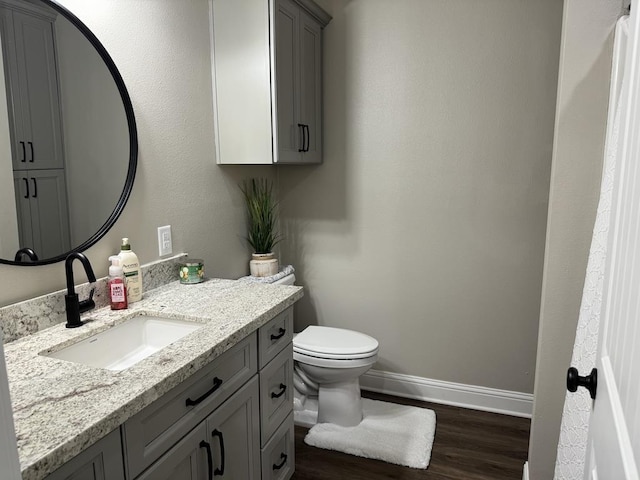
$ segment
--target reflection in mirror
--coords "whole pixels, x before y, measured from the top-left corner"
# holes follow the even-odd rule
[[[0,220],[3,226],[0,236],[0,263],[10,263],[19,257],[24,265],[51,263],[60,260],[70,251],[86,249],[98,240],[116,220],[129,195],[135,173],[137,150],[135,123],[128,95],[120,76],[107,53],[83,24],[61,7],[46,0],[0,0],[0,19],[1,67],[5,73],[0,74],[0,100]],[[31,255],[15,255],[18,250],[31,248],[40,260],[33,262]]]

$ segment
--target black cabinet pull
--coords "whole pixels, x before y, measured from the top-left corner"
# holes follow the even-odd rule
[[[26,149],[24,141],[21,141],[19,142],[22,148],[22,158],[20,161],[21,163],[25,163],[26,161]]]
[[[271,334],[270,337],[271,341],[273,341],[277,340],[281,338],[285,335],[286,331],[287,330],[281,327],[280,327],[278,331],[280,333],[273,335],[275,334]]]
[[[271,398],[273,399],[281,397],[285,392],[287,388],[288,387],[284,384],[282,383],[281,382],[279,386],[280,390],[278,393],[271,393]]]
[[[34,188],[34,192],[32,198],[37,198],[37,179],[32,177],[33,184]]]
[[[280,458],[281,458],[281,462],[278,464],[273,464],[272,469],[274,470],[278,470],[282,468],[286,463],[287,459],[287,455],[285,453],[281,453]]]
[[[28,180],[27,178],[23,178],[24,183],[25,181],[26,193],[24,197],[26,199],[28,199],[30,195],[29,194],[29,185]]]
[[[200,448],[205,448],[207,452],[208,472],[208,480],[212,480],[213,478],[213,463],[212,452],[211,447],[209,443],[203,440],[199,443]]]
[[[303,124],[303,133],[307,132],[304,136],[305,141],[303,143],[303,152],[308,152],[309,150],[309,126],[305,124],[304,126]]]
[[[213,393],[222,385],[223,381],[216,376],[213,380],[213,386],[210,390],[206,392],[201,396],[194,400],[187,398],[186,402],[186,406],[194,406],[200,403]]]
[[[221,456],[221,463],[220,468],[216,468],[214,471],[214,476],[220,475],[224,475],[225,465],[225,454],[223,434],[216,429],[211,433],[212,437],[218,437],[219,441]]]
[[[34,161],[34,149],[33,144],[30,140],[28,143],[30,147],[31,155],[31,159],[28,161],[31,163],[35,162]]]
[[[567,379],[566,383],[568,391],[575,392],[579,386],[585,387],[589,392],[592,399],[596,399],[597,381],[597,369],[593,368],[589,376],[579,376],[578,370],[573,367],[569,367],[567,374]]]
[[[302,145],[301,148],[298,149],[298,152],[304,152],[304,148],[305,142],[304,137],[305,139],[304,126],[305,125],[298,123],[298,127],[300,128],[301,138]]]

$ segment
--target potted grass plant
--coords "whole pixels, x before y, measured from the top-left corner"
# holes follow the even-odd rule
[[[280,236],[277,230],[277,203],[274,197],[272,184],[269,180],[253,178],[243,182],[241,188],[245,198],[248,227],[247,241],[254,251],[250,264],[250,271],[252,276],[263,277],[278,274],[278,261],[273,252],[273,248],[280,240]]]

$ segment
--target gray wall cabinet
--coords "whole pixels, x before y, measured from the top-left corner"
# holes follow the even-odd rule
[[[321,30],[332,18],[312,0],[212,0],[212,13],[216,155],[219,164],[322,163],[322,53]]]
[[[15,170],[64,168],[60,105],[53,23],[53,14],[36,7],[28,7],[6,0],[0,0],[1,29],[4,65],[8,104],[13,166]]]
[[[18,223],[18,230],[21,246],[27,246],[33,248],[40,258],[51,258],[70,250],[70,235],[66,189],[64,170],[60,169],[45,170],[13,171],[14,179],[14,186]]]
[[[214,477],[226,480],[288,480],[295,470],[293,408],[293,308],[290,307],[276,317],[124,423],[121,427],[82,453],[49,476],[47,480],[206,480]]]
[[[3,67],[5,78],[17,212],[19,243],[20,247],[30,247],[42,258],[51,258],[71,249],[66,182],[63,155],[61,113],[54,30],[55,12],[28,3],[9,0],[0,0],[0,37],[2,45]]]
[[[275,21],[275,55],[276,115],[275,127],[277,142],[277,161],[281,163],[304,164],[322,163],[322,59],[321,30],[323,26],[294,0],[276,0]]]

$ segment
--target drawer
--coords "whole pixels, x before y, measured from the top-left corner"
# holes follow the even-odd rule
[[[261,429],[261,445],[265,445],[281,423],[292,412],[294,391],[293,384],[293,352],[291,342],[260,372],[260,407]]]
[[[129,478],[134,478],[171,447],[255,374],[257,370],[257,354],[256,335],[252,334],[156,401],[124,423],[122,430],[126,461]]]
[[[279,314],[266,324],[259,329],[258,334],[259,356],[259,368],[261,369],[270,361],[287,345],[293,340],[293,307],[290,307]]]
[[[262,480],[287,480],[292,476],[295,470],[295,437],[293,415],[292,411],[280,426],[272,438],[262,450],[262,455],[261,459],[262,467]]]

